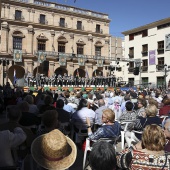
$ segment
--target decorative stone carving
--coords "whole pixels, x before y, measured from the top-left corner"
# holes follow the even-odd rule
[[[50,31],[52,37],[56,36],[55,35],[55,31],[53,30]]]
[[[30,12],[31,12],[31,8],[28,8],[27,11]]]
[[[10,8],[10,4],[6,4],[6,6],[9,10]]]
[[[71,40],[72,39],[74,39],[74,34],[72,32],[70,35]]]
[[[4,30],[9,31],[9,24],[7,22],[3,22],[1,25],[3,31]]]
[[[5,3],[2,3],[2,7],[5,8]]]
[[[93,36],[90,34],[88,34],[88,41],[93,41]]]
[[[32,13],[35,13],[35,9],[33,7],[32,9]]]
[[[34,29],[32,25],[29,25],[27,29],[28,30],[28,34],[34,34]]]

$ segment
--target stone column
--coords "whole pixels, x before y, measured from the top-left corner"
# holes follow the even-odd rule
[[[51,35],[51,42],[52,46],[51,47],[51,51],[55,51],[55,46],[54,41],[55,31],[53,30],[50,31]]]
[[[34,29],[32,25],[29,25],[27,29],[28,31],[27,45],[27,49],[26,50],[28,54],[33,54],[33,49],[34,43],[33,45],[34,41],[33,43],[34,33]]]
[[[4,53],[8,53],[8,47],[9,33],[9,26],[7,22],[3,22],[1,25],[1,52]]]
[[[49,76],[52,77],[50,76],[54,75],[54,70],[55,72],[54,68],[55,64],[54,61],[49,61]]]

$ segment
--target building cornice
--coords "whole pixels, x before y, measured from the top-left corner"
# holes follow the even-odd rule
[[[89,31],[80,30],[74,29],[63,27],[56,26],[50,25],[41,24],[37,23],[29,22],[22,21],[12,20],[4,18],[1,18],[2,23],[3,22],[6,22],[11,25],[18,25],[28,27],[30,25],[32,25],[34,29],[37,28],[49,30],[59,31],[63,31],[68,33],[72,32],[70,33],[81,34],[89,36],[87,35],[91,34],[92,36],[104,38],[112,36],[109,34],[105,34],[97,33]]]
[[[122,34],[126,36],[127,35],[131,34],[144,30],[153,28],[166,23],[170,22],[170,17],[167,18],[153,22],[149,24],[144,25],[133,29],[122,32]]]
[[[88,19],[92,19],[98,21],[107,22],[105,23],[110,23],[111,21],[111,20],[107,18],[95,17],[91,15],[81,14],[83,13],[77,13],[73,11],[68,11],[60,9],[54,7],[38,5],[37,4],[24,2],[13,0],[2,0],[2,2],[7,3],[13,5],[20,6],[28,8],[34,8],[38,10],[48,11],[53,13],[60,14],[70,15],[83,18]],[[93,12],[95,11],[92,11],[84,9],[74,7],[70,6],[63,5],[61,4],[57,4],[63,6],[70,8],[73,8],[86,11]],[[94,13],[101,15],[104,15],[108,16],[108,14],[101,13],[97,12]],[[45,1],[42,2],[46,2],[50,3],[51,2]],[[55,2],[54,4],[56,4]]]

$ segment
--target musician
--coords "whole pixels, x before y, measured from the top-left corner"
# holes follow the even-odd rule
[[[41,86],[40,77],[40,73],[36,73],[36,86]]]
[[[30,73],[29,70],[27,74],[25,74],[25,77],[27,78],[25,78],[28,86],[30,86],[31,82],[30,80],[33,78],[32,73]]]
[[[82,77],[81,84],[84,88],[85,85],[85,77]]]
[[[57,86],[62,86],[63,82],[62,77],[59,73],[57,80]]]

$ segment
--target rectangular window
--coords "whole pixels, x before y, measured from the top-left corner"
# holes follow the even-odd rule
[[[60,18],[60,24],[59,22],[60,27],[65,27],[65,18]]]
[[[162,89],[165,85],[165,81],[164,77],[157,77],[157,87],[162,87]]]
[[[134,62],[129,62],[129,68],[128,69],[129,73],[132,73],[134,70]]]
[[[16,37],[14,37],[13,40],[13,49],[23,50],[22,49],[22,38]]]
[[[82,21],[77,21],[77,28],[78,30],[82,30]]]
[[[22,16],[22,11],[18,10],[15,10],[15,20],[21,20]]]
[[[58,52],[65,53],[65,43],[59,43],[58,46]]]
[[[132,48],[129,48],[129,58],[134,58],[134,47],[130,47]]]
[[[144,37],[148,36],[148,30],[143,30],[142,33],[142,37]]]
[[[134,86],[134,78],[128,78],[128,81],[130,86]]]
[[[46,41],[42,40],[38,40],[38,51],[45,51],[46,47]]]
[[[148,84],[148,77],[142,77],[142,84]]]
[[[157,70],[163,70],[164,68],[164,57],[160,57],[159,59],[158,57],[158,61]]]
[[[77,45],[77,54],[83,54],[84,48],[84,46],[82,45]]]
[[[144,59],[146,60],[142,60],[142,71],[148,71],[148,59]]]
[[[45,24],[45,15],[41,14],[40,13],[40,17],[39,21],[41,24]]]
[[[142,56],[148,56],[148,44],[144,44],[143,46],[142,44]]]
[[[96,47],[95,45],[95,56],[101,56],[101,47]]]
[[[98,24],[96,24],[96,33],[100,33],[100,25]]]
[[[157,48],[158,54],[163,54],[164,52],[164,41],[159,41],[158,44],[158,50]]]
[[[129,37],[129,41],[132,40],[134,40],[134,34],[130,34]]]

